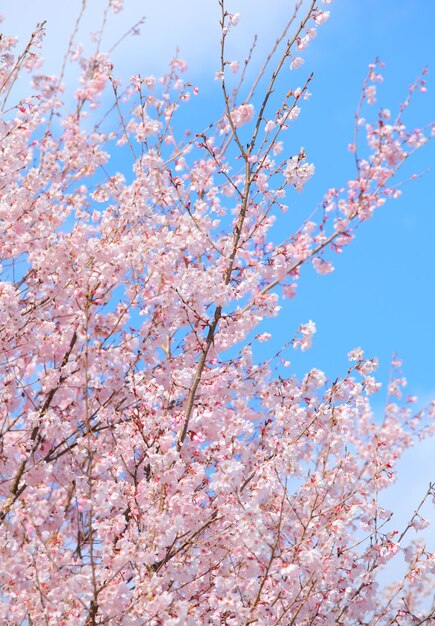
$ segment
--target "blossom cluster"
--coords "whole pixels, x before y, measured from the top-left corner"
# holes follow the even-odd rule
[[[238,64],[225,58],[225,37],[238,24],[239,14],[228,14],[222,1],[222,65],[219,76],[224,96],[223,116],[203,131],[177,136],[175,119],[198,91],[182,78],[187,64],[177,56],[164,77],[134,75],[126,86],[116,79],[109,56],[99,52],[86,59],[80,47],[70,51],[82,74],[70,107],[59,79],[42,75],[34,45],[40,45],[42,26],[36,31],[25,55],[15,52],[16,39],[1,37],[0,86],[6,102],[23,65],[33,76],[33,91],[0,119],[1,142],[0,419],[0,624],[45,626],[204,626],[378,624],[430,623],[425,601],[435,560],[423,544],[408,538],[428,524],[418,509],[401,532],[378,502],[378,492],[394,483],[399,457],[416,439],[431,434],[435,403],[418,412],[402,394],[405,381],[395,360],[383,420],[377,419],[369,398],[380,391],[376,359],[366,358],[360,347],[349,352],[350,368],[333,382],[317,367],[298,379],[287,359],[289,347],[309,350],[316,330],[313,320],[291,328],[282,348],[267,361],[257,358],[258,342],[270,347],[271,333],[259,329],[260,323],[279,314],[281,297],[295,297],[302,265],[311,265],[322,275],[333,270],[331,258],[352,241],[357,226],[396,193],[391,181],[403,161],[429,139],[426,131],[406,129],[399,114],[396,120],[385,111],[373,123],[358,116],[357,127],[366,130],[367,145],[355,141],[356,176],[340,189],[327,189],[320,209],[292,234],[274,242],[271,232],[295,189],[300,192],[315,173],[303,150],[289,158],[279,137],[292,115],[296,118],[309,83],[284,94],[276,111],[269,103],[274,77],[262,99],[243,98],[227,87],[226,65],[237,81]],[[300,54],[329,15],[322,1],[312,4],[288,24],[294,31],[278,67],[302,67]],[[409,569],[393,591],[380,588],[377,574],[389,562],[402,554]],[[379,78],[371,66],[363,97],[364,105],[375,96],[369,86]],[[122,0],[109,1],[114,13],[122,9]]]

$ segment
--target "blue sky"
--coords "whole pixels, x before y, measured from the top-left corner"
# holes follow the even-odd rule
[[[278,320],[267,321],[264,329],[273,333],[273,340],[263,345],[266,357],[290,338],[301,322],[315,320],[318,331],[312,349],[306,353],[294,352],[288,354],[295,372],[301,374],[311,367],[323,369],[331,379],[342,375],[347,367],[346,353],[353,347],[362,346],[368,356],[379,356],[381,380],[386,381],[393,351],[403,359],[409,392],[420,396],[422,402],[435,398],[435,174],[432,169],[425,176],[406,185],[401,198],[386,205],[368,222],[362,225],[355,240],[340,257],[334,256],[335,273],[320,277],[308,268],[303,274],[297,297],[286,304]],[[339,187],[354,174],[353,159],[346,148],[352,137],[353,117],[368,64],[378,55],[385,63],[384,81],[379,90],[379,104],[394,111],[406,95],[408,86],[425,66],[429,66],[428,93],[418,94],[406,118],[411,125],[422,126],[435,119],[435,39],[433,35],[433,0],[336,0],[329,8],[332,16],[304,55],[306,62],[298,74],[298,82],[313,69],[315,77],[311,85],[312,99],[304,105],[300,118],[285,137],[289,153],[303,145],[317,169],[304,194],[291,196],[292,208],[284,218],[283,229],[300,223],[315,207],[328,187]],[[219,85],[212,79],[218,67],[219,39],[217,2],[213,0],[126,0],[126,12],[109,24],[106,41],[115,41],[138,17],[147,16],[139,39],[133,39],[116,51],[115,59],[120,75],[160,73],[178,44],[190,67],[189,80],[201,86],[201,94],[193,105],[199,130],[222,111]],[[80,7],[80,0],[62,3],[51,0],[18,0],[1,9],[5,16],[4,31],[19,35],[23,42],[37,20],[48,19],[46,45],[43,50],[49,72],[58,72],[73,20]],[[241,13],[240,27],[234,31],[233,47],[234,57],[244,57],[255,32],[259,34],[259,55],[269,48],[294,2],[286,0],[233,0],[228,7]],[[409,508],[415,506],[429,479],[428,470],[434,447],[433,442],[421,446],[404,458],[404,476],[386,499],[397,503],[403,493],[409,494]],[[435,167],[435,142],[420,151],[404,171],[404,176]],[[94,0],[85,21],[85,27],[95,30],[105,3]],[[296,73],[287,71],[281,85],[295,79]]]

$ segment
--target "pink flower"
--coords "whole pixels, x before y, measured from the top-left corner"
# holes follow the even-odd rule
[[[369,85],[366,89],[365,91],[365,95],[367,99],[367,103],[370,104],[374,104],[376,101],[376,86],[374,85]]]
[[[259,334],[256,336],[257,340],[261,342],[265,342],[269,340],[272,336],[270,333],[265,332],[261,334]]]
[[[313,164],[306,163],[306,156],[303,148],[301,148],[300,153],[290,158],[287,162],[283,173],[287,183],[293,185],[298,192],[302,191],[307,181],[314,175],[315,167]]]
[[[252,104],[242,104],[231,112],[231,118],[236,128],[237,128],[251,121],[254,115],[254,108]]]
[[[151,75],[144,78],[142,82],[146,85],[148,89],[152,89],[155,85],[156,83],[156,79],[155,77]]]
[[[235,26],[239,23],[240,15],[239,13],[231,14],[229,12],[228,16],[231,26]]]
[[[362,349],[359,347],[352,349],[348,354],[347,357],[349,361],[362,361],[364,357],[364,353]]]
[[[423,530],[424,529],[430,526],[431,522],[424,518],[418,514],[419,515],[415,515],[412,521],[412,527],[417,531]]]
[[[314,17],[314,20],[317,26],[325,23],[329,18],[330,16],[330,12],[328,11],[318,11]]]
[[[123,7],[123,0],[110,0],[110,6],[115,14],[121,11]]]
[[[306,324],[301,325],[298,332],[302,335],[302,337],[293,341],[293,349],[300,347],[301,351],[306,351],[311,347],[312,343],[312,338],[316,331],[316,326],[313,321],[309,320]]]
[[[297,47],[299,50],[303,50],[309,43],[311,40],[317,36],[317,32],[315,28],[312,28],[308,29],[304,37],[298,39]]]
[[[334,271],[334,266],[330,263],[319,257],[315,257],[314,259],[313,257],[312,263],[314,267],[319,274],[328,274]]]
[[[290,68],[291,70],[295,70],[299,69],[304,62],[305,62],[303,58],[301,57],[294,57],[292,61],[291,60]]]
[[[368,395],[371,395],[379,391],[382,385],[382,383],[376,381],[374,377],[371,376],[367,376],[364,380],[364,387]]]
[[[282,141],[278,141],[274,144],[273,148],[273,152],[275,156],[281,153],[283,149],[283,143]]]

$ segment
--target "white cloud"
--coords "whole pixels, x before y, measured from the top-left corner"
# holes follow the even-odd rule
[[[178,46],[194,73],[205,70],[214,71],[219,63],[220,12],[217,0],[163,0],[159,2],[152,0],[125,0],[125,9],[117,15],[110,13],[102,48],[108,48],[126,31],[143,16],[145,21],[139,38],[130,38],[121,45],[115,55],[122,71],[150,73],[162,71]],[[36,23],[47,19],[46,35],[43,51],[49,73],[55,73],[59,71],[69,38],[81,7],[81,0],[58,2],[51,0],[20,0],[3,7],[4,31],[18,36],[22,45],[26,42]],[[241,16],[240,23],[229,42],[230,52],[243,59],[246,55],[252,42],[254,34],[258,34],[258,49],[263,52],[269,49],[294,8],[295,1],[277,0],[268,3],[266,9],[263,0],[235,0],[227,2],[227,9],[232,12],[239,12]],[[83,43],[89,42],[88,33],[99,31],[107,0],[88,0],[87,5],[76,41]]]

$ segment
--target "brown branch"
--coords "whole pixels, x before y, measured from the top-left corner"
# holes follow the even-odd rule
[[[27,483],[23,483],[20,487],[20,482],[26,467],[28,459],[36,450],[41,442],[40,431],[40,423],[41,419],[46,413],[50,406],[55,394],[66,379],[66,376],[61,375],[59,379],[58,385],[50,390],[40,411],[37,424],[34,426],[30,435],[30,440],[34,443],[29,455],[20,463],[9,492],[9,497],[4,508],[0,514],[0,522],[4,521],[12,507],[27,487]],[[74,331],[68,350],[64,356],[61,365],[61,369],[66,365],[77,340],[77,332]]]

